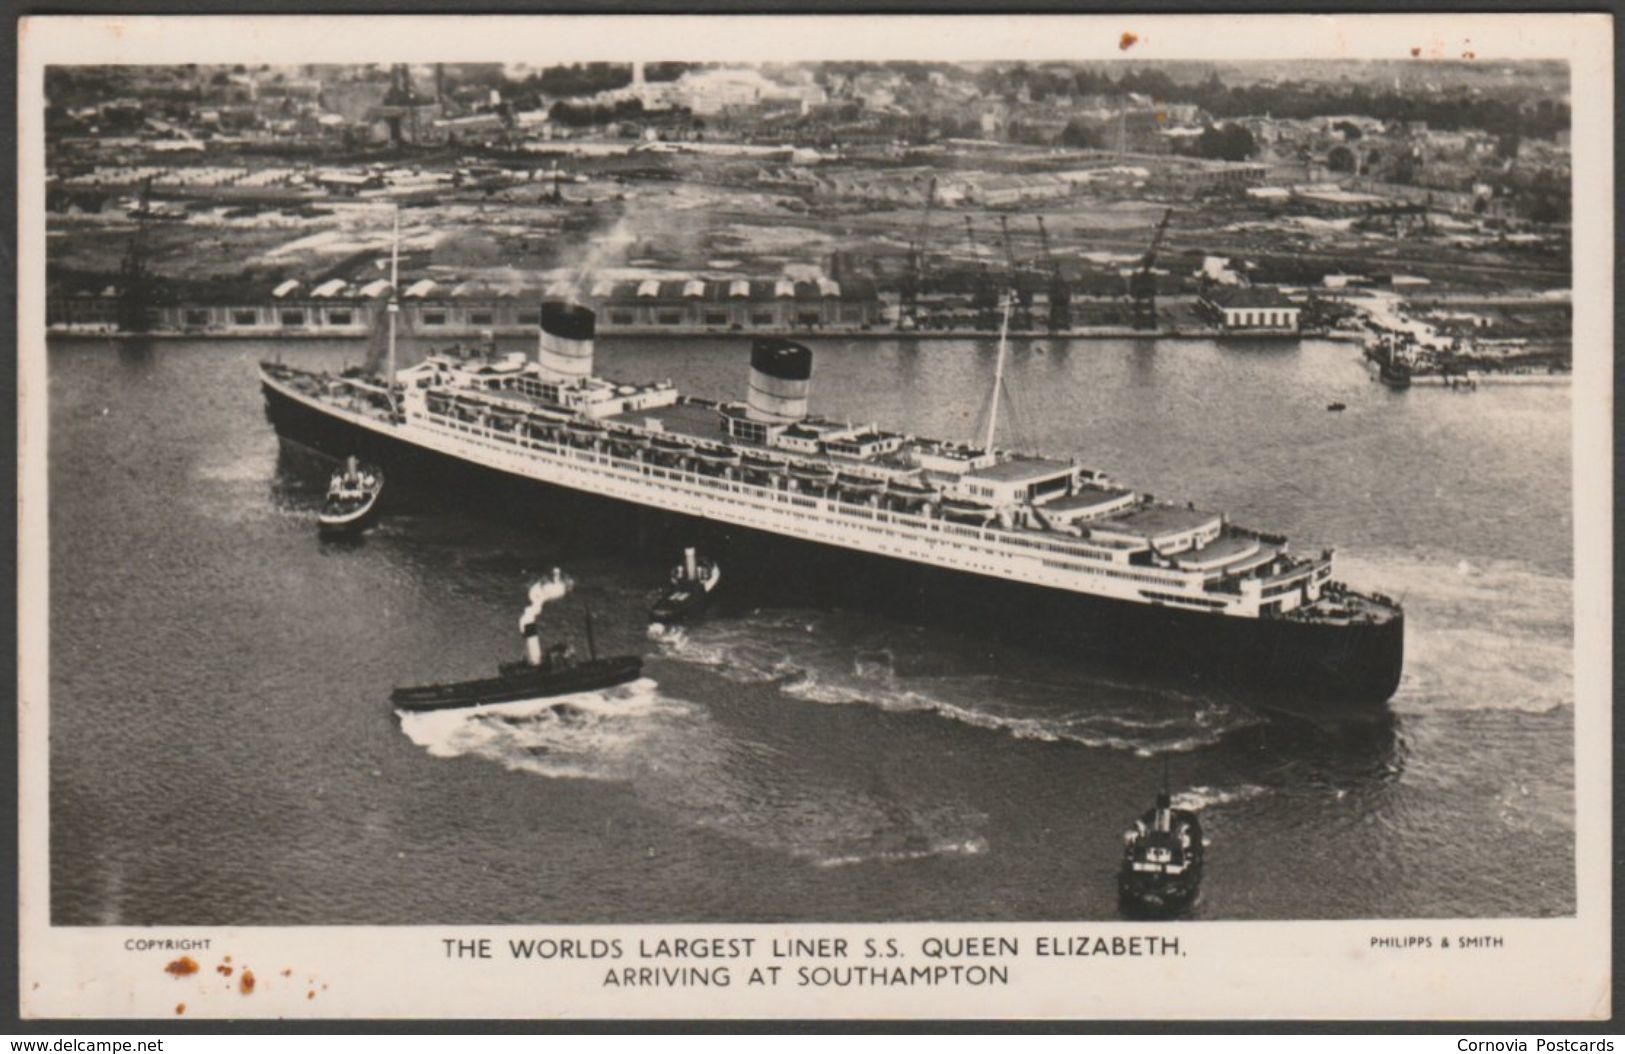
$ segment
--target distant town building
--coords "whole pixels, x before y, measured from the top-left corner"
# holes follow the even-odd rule
[[[1295,332],[1299,329],[1301,308],[1274,287],[1249,287],[1217,286],[1200,297],[1200,306],[1227,330],[1245,330]]]

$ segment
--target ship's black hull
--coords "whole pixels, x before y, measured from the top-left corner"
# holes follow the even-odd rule
[[[336,458],[353,454],[380,465],[394,484],[434,495],[463,508],[546,509],[548,523],[609,550],[652,555],[664,566],[685,546],[695,546],[719,562],[734,597],[862,608],[902,619],[990,634],[1054,654],[1122,668],[1153,671],[1200,687],[1267,695],[1291,703],[1382,704],[1396,691],[1403,662],[1403,615],[1373,624],[1329,625],[1284,619],[1243,619],[1112,599],[947,569],[716,522],[550,484],[480,466],[353,423],[300,402],[265,384],[266,413],[279,435]]]

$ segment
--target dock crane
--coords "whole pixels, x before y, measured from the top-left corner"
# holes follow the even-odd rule
[[[150,176],[143,181],[137,207],[132,213],[138,223],[121,262],[121,280],[116,308],[118,329],[125,332],[146,332],[150,329],[153,297],[153,279],[147,264],[147,225],[152,212],[151,192],[153,180]]]
[[[1172,215],[1172,208],[1168,208],[1156,227],[1150,244],[1137,271],[1129,277],[1129,291],[1132,302],[1132,327],[1137,330],[1151,331],[1157,329],[1156,300],[1156,279],[1153,268]]]
[[[1052,333],[1072,329],[1072,318],[1070,304],[1071,290],[1061,269],[1060,263],[1052,254],[1043,216],[1036,217],[1043,264],[1048,276],[1048,327]]]
[[[971,217],[966,214],[965,222],[968,244],[978,269],[974,279],[971,302],[976,318],[975,324],[978,329],[994,329],[998,323],[999,294],[989,273],[986,263],[982,261],[980,247],[977,243]]]
[[[937,180],[934,175],[930,181],[920,225],[909,245],[906,269],[901,285],[899,323],[906,328],[916,328],[920,321],[919,298],[924,286],[924,243],[929,231],[930,218],[934,204]]]
[[[1011,241],[1007,216],[1003,214],[999,216],[1003,246],[1006,258],[1009,290],[1014,299],[1015,308],[1012,324],[1017,330],[1030,330],[1032,326],[1031,310],[1032,296],[1031,283],[1022,282]]]

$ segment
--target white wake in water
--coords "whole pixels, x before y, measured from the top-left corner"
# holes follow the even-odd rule
[[[613,689],[532,702],[400,716],[403,733],[435,758],[477,757],[519,774],[623,783],[649,810],[672,820],[821,867],[910,862],[933,857],[970,857],[986,852],[987,844],[978,832],[984,818],[943,802],[913,802],[879,778],[870,787],[832,785],[818,773],[803,771],[797,757],[773,746],[737,736],[714,720],[706,707],[663,694],[653,680],[645,679]]]
[[[972,857],[984,854],[989,847],[985,838],[978,836],[961,841],[946,841],[919,849],[883,850],[871,854],[855,853],[827,856],[815,859],[814,864],[821,868],[833,868],[875,863],[892,864],[912,862],[937,857]]]
[[[510,770],[550,777],[608,780],[630,779],[642,766],[645,749],[669,727],[693,714],[692,704],[660,695],[655,681],[645,678],[609,689],[568,695],[544,700],[500,704],[484,707],[400,715],[401,728],[408,738],[434,756],[445,758],[472,756],[499,763]]]
[[[875,634],[887,632],[847,615],[787,612],[754,615],[741,621],[708,621],[685,629],[665,630],[650,635],[668,656],[712,669],[720,676],[739,683],[775,683],[785,695],[805,701],[835,705],[870,705],[892,712],[928,712],[969,726],[1034,741],[1065,742],[1132,752],[1140,756],[1195,750],[1257,720],[1242,709],[1213,700],[1193,698],[1167,689],[1094,679],[1052,684],[980,669],[954,671],[955,660],[931,653],[930,638],[915,636],[902,646],[876,646]],[[900,653],[922,661],[926,669],[947,665],[948,671],[908,675],[896,672]],[[918,656],[908,650],[917,646],[925,650]]]
[[[1206,809],[1254,799],[1266,793],[1266,788],[1252,784],[1247,784],[1228,789],[1200,786],[1187,788],[1171,795],[1173,808],[1199,812]]]

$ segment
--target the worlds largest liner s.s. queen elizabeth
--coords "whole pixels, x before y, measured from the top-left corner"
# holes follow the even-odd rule
[[[669,383],[628,383],[594,376],[594,314],[575,303],[544,303],[536,358],[489,349],[432,353],[412,366],[383,372],[390,382],[262,364],[261,380],[268,416],[279,435],[334,456],[360,455],[398,478],[448,491],[542,498],[573,522],[648,544],[701,545],[733,578],[801,588],[821,601],[859,604],[918,621],[952,621],[1053,651],[1164,671],[1216,686],[1342,704],[1382,704],[1397,690],[1403,663],[1404,615],[1392,598],[1353,590],[1333,579],[1333,554],[1295,555],[1283,537],[1234,525],[1221,513],[1155,500],[1071,459],[997,449],[992,412],[984,444],[940,441],[808,414],[813,355],[803,344],[771,336],[753,340],[744,402],[721,402],[681,394]]]

